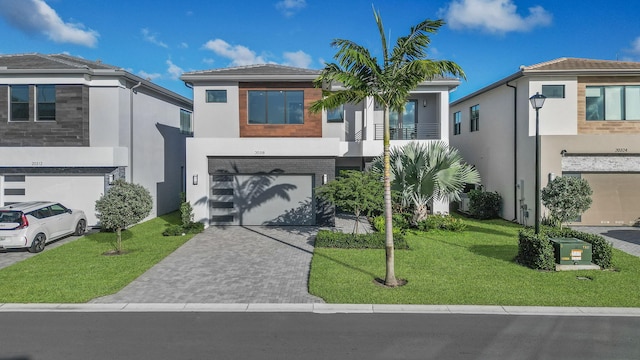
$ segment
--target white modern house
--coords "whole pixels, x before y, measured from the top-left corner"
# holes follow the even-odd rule
[[[314,188],[332,180],[341,169],[364,169],[374,158],[382,153],[383,111],[371,100],[319,113],[308,112],[310,104],[322,97],[322,91],[311,84],[321,72],[315,70],[303,69],[270,64],[187,72],[181,78],[194,92],[193,138],[187,139],[187,198],[194,207],[195,219],[209,225],[316,225],[333,222],[333,211],[317,201],[314,195]],[[400,146],[412,141],[428,142],[436,140],[449,141],[449,93],[459,85],[459,79],[442,78],[420,84],[411,94],[402,114],[392,114],[391,126],[392,146]],[[448,212],[448,203],[435,203],[432,210],[438,212]]]
[[[530,66],[523,66],[513,74],[450,104],[450,144],[460,150],[467,162],[479,169],[485,191],[498,191],[503,198],[502,218],[530,225],[534,224],[536,166],[535,166],[536,113],[528,99],[537,93],[547,96],[543,106],[539,109],[540,165],[539,182],[542,189],[554,176],[579,176],[588,181],[594,193],[592,206],[573,224],[614,226],[637,224],[640,216],[640,63],[570,58],[562,58]],[[543,207],[540,216],[546,215]]]
[[[89,226],[96,225],[95,202],[108,188],[112,181],[120,178],[142,185],[150,191],[154,200],[152,217],[176,210],[179,205],[179,193],[184,190],[185,140],[190,134],[192,101],[119,68],[101,63],[64,55],[22,54],[18,55],[0,55],[0,204],[5,205],[17,202],[36,200],[58,201],[69,207],[81,209],[87,214]]]

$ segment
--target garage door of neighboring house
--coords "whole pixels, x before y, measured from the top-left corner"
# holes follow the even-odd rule
[[[3,191],[2,202],[3,204],[28,201],[52,201],[59,202],[70,208],[83,210],[87,217],[88,225],[92,226],[97,224],[97,219],[95,215],[95,201],[99,199],[104,192],[105,184],[105,180],[103,175],[84,175],[78,176],[74,175],[64,176],[40,175],[4,175],[2,186]]]
[[[609,226],[632,225],[640,220],[640,173],[584,173],[580,176],[587,181],[593,191],[591,207],[582,215],[580,225],[596,225]]]
[[[209,199],[210,221],[211,225],[315,225],[315,205],[313,197],[314,175],[268,174],[237,174],[221,175],[215,174],[210,176],[210,195]]]

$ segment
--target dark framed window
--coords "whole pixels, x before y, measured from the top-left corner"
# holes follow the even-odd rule
[[[461,113],[460,111],[453,113],[453,134],[456,135],[461,134]]]
[[[471,107],[470,108],[470,130],[471,132],[478,131],[479,129],[479,105],[475,105]]]
[[[4,181],[7,182],[25,182],[25,175],[5,175],[4,177]]]
[[[11,101],[10,108],[10,121],[29,121],[29,85],[11,85],[10,88],[10,97]]]
[[[327,122],[344,122],[344,106],[342,105],[334,109],[331,109],[327,110]]]
[[[288,91],[283,90],[265,91],[260,90],[256,91],[248,91],[248,124],[304,124],[304,91],[300,90]]]
[[[630,86],[586,86],[586,120],[592,121],[613,120],[640,120],[640,85],[634,85]]]
[[[543,95],[547,98],[565,98],[565,85],[542,85],[542,95]]]
[[[4,191],[4,195],[25,195],[25,193],[26,193],[24,188],[5,188]]]
[[[192,118],[192,113],[189,111],[182,109],[180,109],[180,132],[183,134],[193,135]]]
[[[227,90],[206,90],[206,102],[209,103],[226,103],[227,101]]]
[[[55,85],[38,85],[36,88],[36,94],[37,108],[36,106],[37,120],[40,121],[56,121],[56,89]]]

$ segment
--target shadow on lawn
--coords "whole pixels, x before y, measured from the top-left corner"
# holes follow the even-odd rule
[[[513,262],[518,252],[518,245],[473,245],[468,249],[475,254],[508,262],[510,263]]]

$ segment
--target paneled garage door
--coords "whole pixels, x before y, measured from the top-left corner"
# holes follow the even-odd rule
[[[210,175],[210,224],[216,225],[315,225],[315,204],[313,198],[313,175],[287,175],[247,174],[245,175]]]
[[[596,174],[584,173],[580,176],[587,181],[593,191],[591,208],[582,215],[580,225],[596,225],[608,226],[633,225],[640,217],[640,174],[636,173],[602,173]]]

